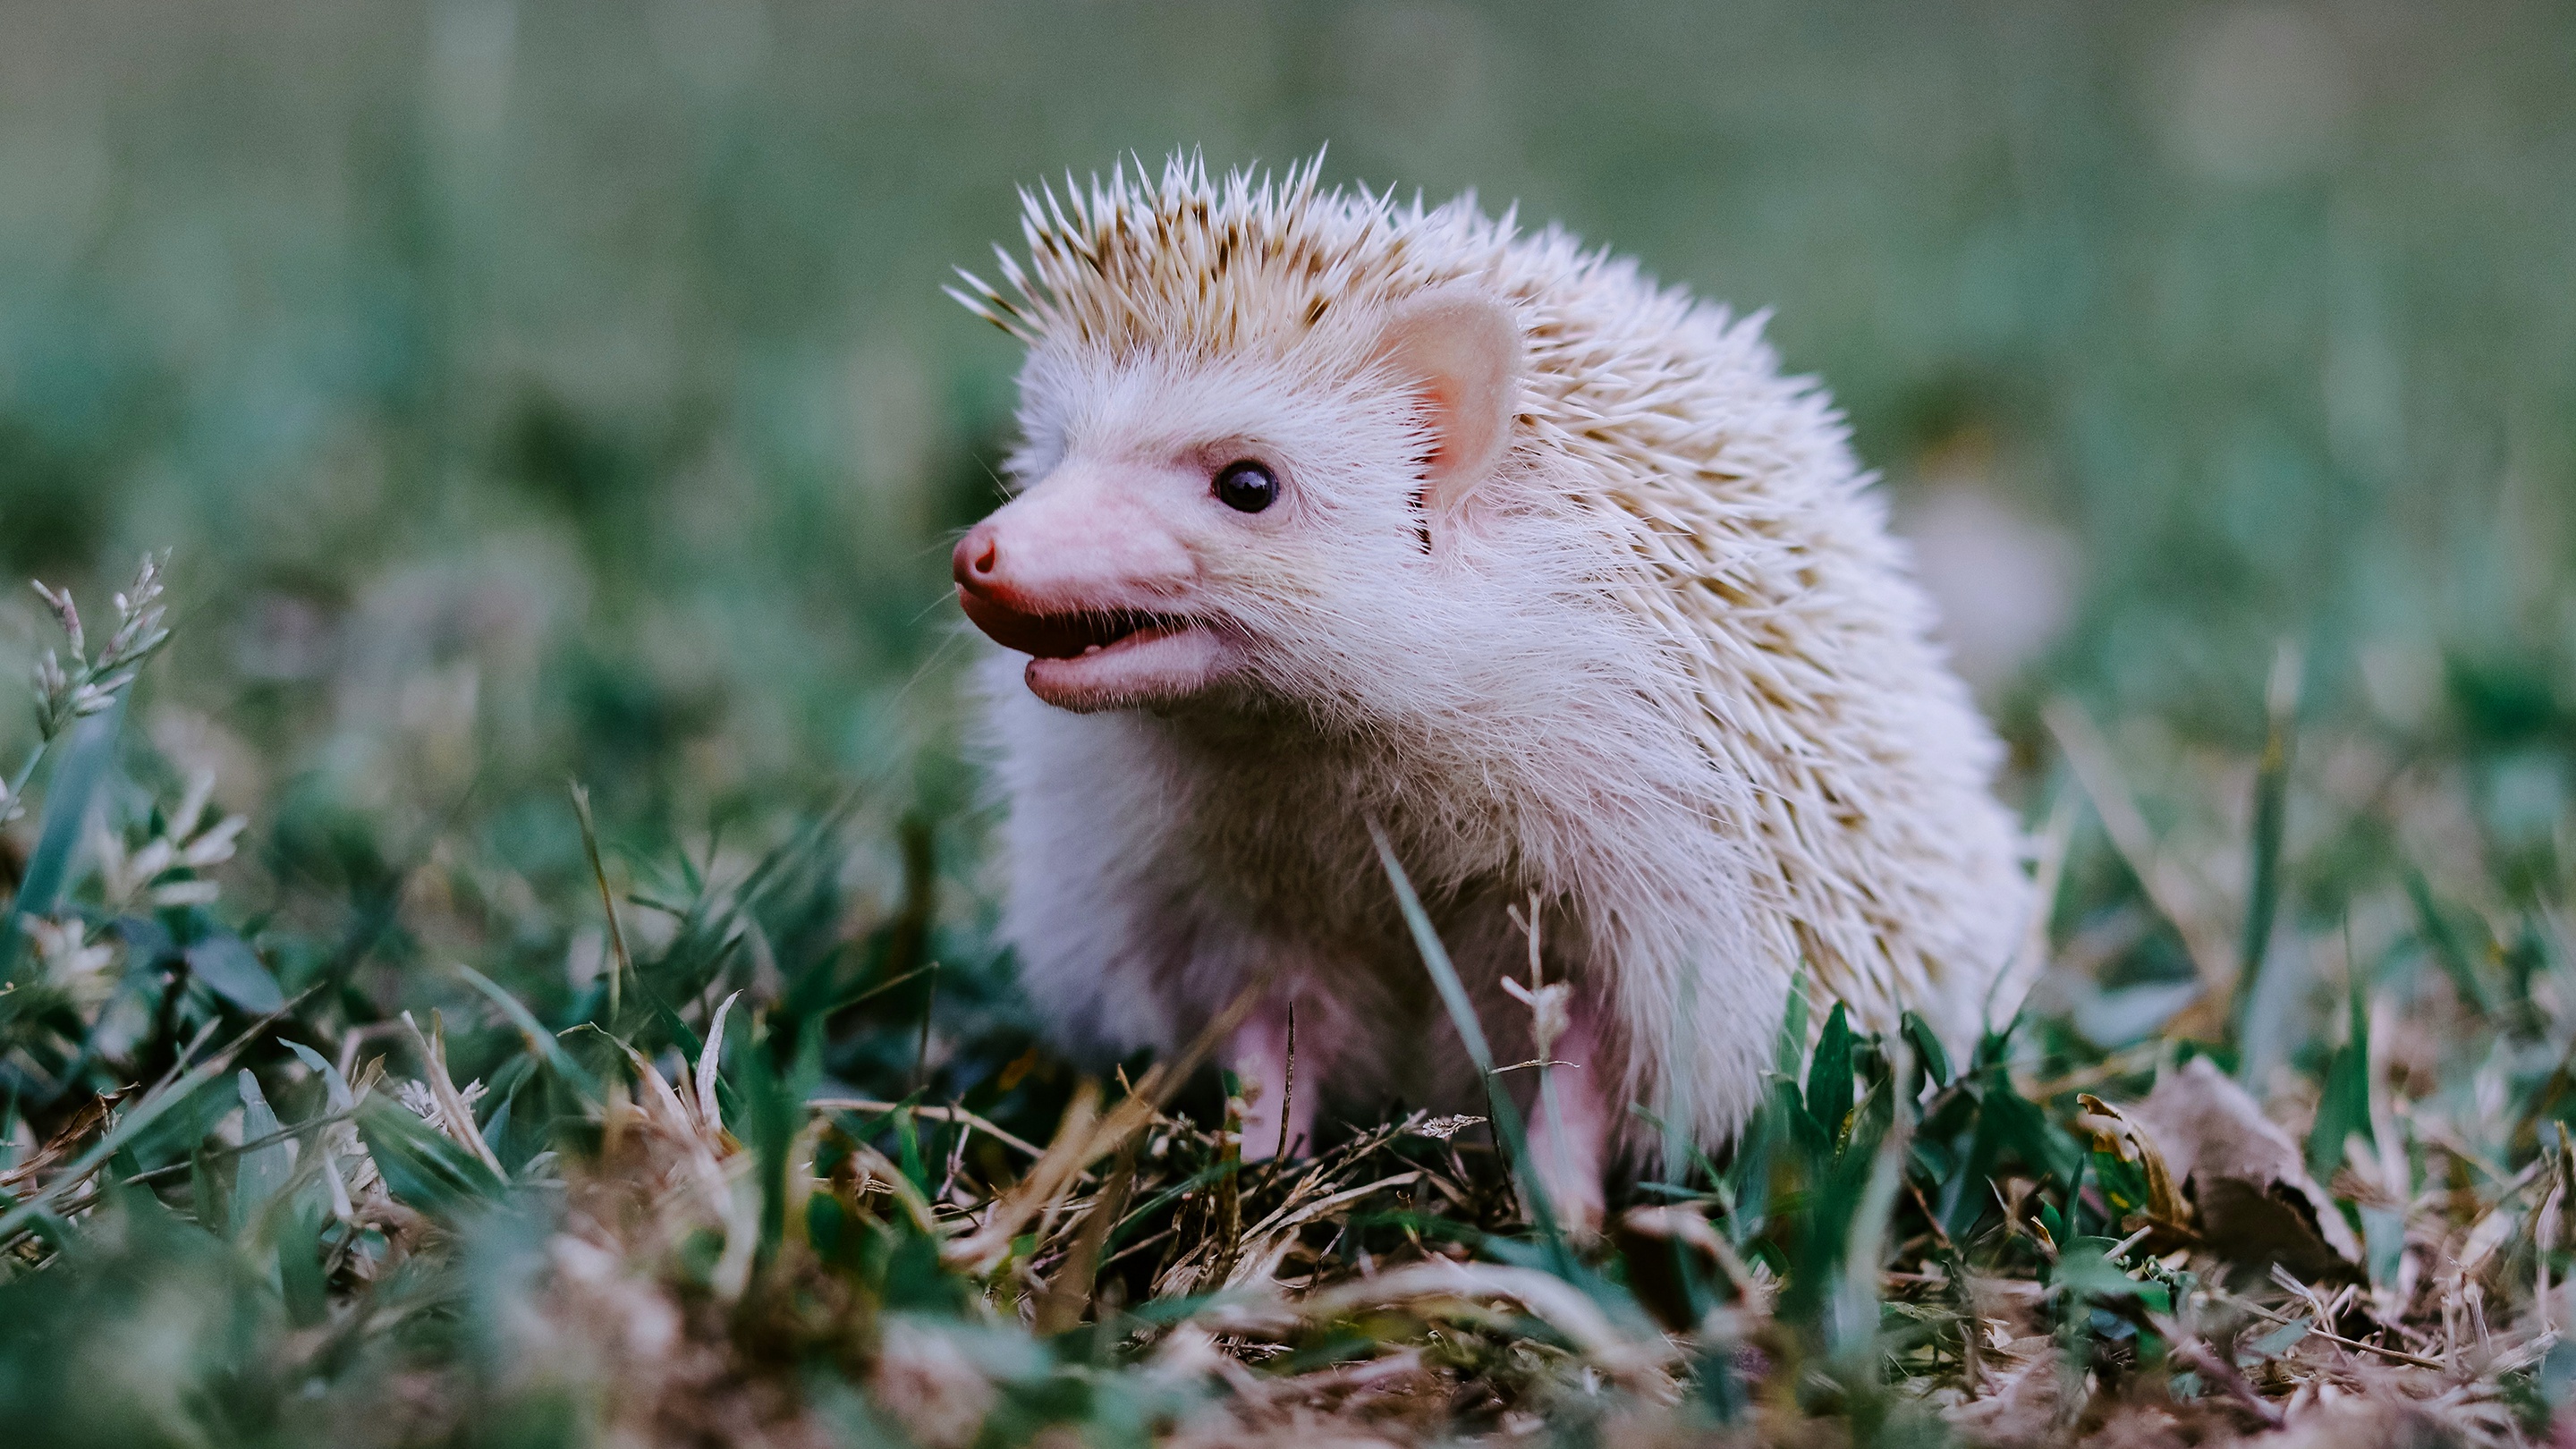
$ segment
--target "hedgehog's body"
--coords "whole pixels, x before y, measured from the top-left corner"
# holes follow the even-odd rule
[[[1997,747],[1926,634],[1932,620],[1822,394],[1779,373],[1755,321],[1735,321],[1553,231],[1523,239],[1463,203],[1433,212],[1317,190],[1311,168],[1276,189],[1175,164],[1157,184],[1128,179],[1029,209],[1030,275],[969,301],[1030,344],[1016,473],[1028,491],[959,546],[958,575],[970,615],[1019,650],[990,676],[1012,888],[1004,921],[1031,992],[1065,1039],[1104,1048],[1183,1042],[1261,971],[1295,1007],[1299,1094],[1466,1106],[1477,1089],[1398,917],[1368,829],[1378,821],[1425,898],[1507,1059],[1527,1056],[1529,1014],[1497,990],[1530,949],[1506,909],[1537,897],[1550,972],[1577,985],[1573,1058],[1619,1122],[1636,1100],[1722,1141],[1757,1100],[1797,965],[1873,1029],[1914,1008],[1956,1043],[1975,1031],[2027,910],[2012,821],[1987,792]]]

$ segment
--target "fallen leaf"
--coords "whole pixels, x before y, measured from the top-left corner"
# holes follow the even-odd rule
[[[2166,1076],[2145,1101],[2128,1108],[2125,1119],[2151,1137],[2171,1179],[2195,1207],[2201,1237],[2227,1261],[2260,1270],[2277,1262],[2305,1281],[2354,1276],[2361,1246],[2325,1191],[2309,1176],[2301,1152],[2288,1134],[2264,1117],[2253,1099],[2205,1058],[2198,1058]]]
[[[2154,1139],[2118,1109],[2089,1093],[2081,1093],[2077,1099],[2085,1114],[2077,1120],[2093,1134],[2095,1149],[2139,1164],[2150,1194],[2145,1213],[2158,1230],[2156,1235],[2159,1245],[2190,1241],[2191,1206],[2179,1190],[2179,1182]]]

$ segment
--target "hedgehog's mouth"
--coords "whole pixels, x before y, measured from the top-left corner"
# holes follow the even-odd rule
[[[1125,647],[1134,647],[1191,627],[1187,619],[1127,609],[1087,610],[1050,613],[1027,613],[967,590],[960,590],[960,603],[970,620],[999,645],[1041,659],[1074,659]]]
[[[1218,631],[1188,617],[1143,610],[1111,608],[1041,612],[1026,611],[973,589],[960,589],[960,602],[972,623],[1002,647],[1030,655],[1023,677],[1032,692],[1049,704],[1078,712],[1168,706],[1199,693],[1230,672],[1232,655]]]

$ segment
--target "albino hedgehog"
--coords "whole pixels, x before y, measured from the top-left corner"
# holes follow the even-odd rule
[[[1316,1100],[1473,1110],[1481,1088],[1406,930],[1370,833],[1374,821],[1420,892],[1505,1062],[1536,1057],[1531,1010],[1500,989],[1535,957],[1573,993],[1552,1069],[1559,1109],[1532,1124],[1539,1169],[1580,1212],[1599,1212],[1603,1163],[1654,1141],[1633,1104],[1720,1144],[1757,1104],[1799,963],[1868,1030],[1918,1010],[1956,1047],[1976,1032],[2029,909],[2015,822],[1988,792],[1999,748],[1928,634],[1933,618],[1824,394],[1780,371],[1759,330],[1555,229],[1525,237],[1463,200],[1434,210],[1318,187],[1319,158],[1273,183],[1184,161],[1025,201],[1026,264],[1000,253],[1007,293],[973,278],[959,299],[1026,345],[1014,498],[960,540],[953,567],[966,615],[1006,651],[987,677],[1010,882],[1003,924],[1039,1008],[1066,1044],[1095,1054],[1189,1041],[1252,980],[1272,983],[1229,1049],[1255,1093],[1244,1144],[1254,1155],[1310,1124]],[[1295,1093],[1281,1081],[1293,1010]]]

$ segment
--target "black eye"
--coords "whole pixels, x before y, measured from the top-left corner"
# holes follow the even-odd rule
[[[1274,474],[1261,463],[1248,459],[1231,462],[1216,473],[1212,484],[1214,496],[1231,508],[1246,513],[1258,513],[1272,505],[1279,496],[1279,484]]]

